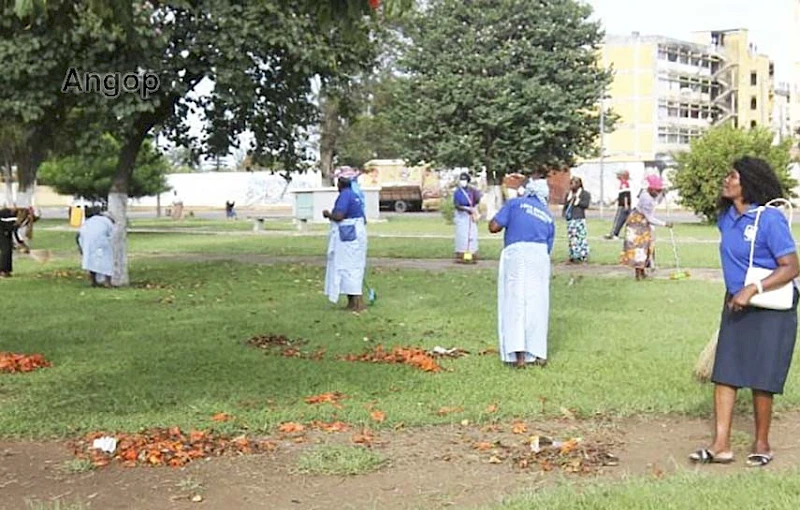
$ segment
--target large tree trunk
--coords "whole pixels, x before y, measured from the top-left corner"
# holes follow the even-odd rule
[[[109,193],[108,202],[108,210],[115,222],[112,237],[112,248],[114,259],[114,265],[112,279],[112,286],[127,286],[130,282],[127,252],[127,210],[129,185],[134,168],[137,155],[149,129],[143,129],[123,145],[120,151],[116,174]]]
[[[3,166],[3,176],[5,187],[5,196],[4,205],[7,207],[11,207],[14,203],[14,197],[13,186],[12,177],[13,179],[12,170],[12,166],[10,162],[6,162]]]
[[[495,216],[504,203],[505,199],[502,189],[502,176],[494,172],[487,169],[486,175],[487,177],[487,199],[486,203],[487,211],[487,219],[490,220]]]
[[[322,116],[320,140],[320,169],[323,182],[332,183],[333,169],[336,148],[341,131],[341,121],[337,99],[329,97],[322,97],[321,110]]]
[[[17,171],[18,175],[18,185],[17,194],[15,202],[17,207],[29,207],[33,205],[33,199],[35,191],[35,186],[38,169],[44,159],[44,155],[41,149],[35,142],[30,142],[33,144],[29,151],[22,155],[18,163]]]

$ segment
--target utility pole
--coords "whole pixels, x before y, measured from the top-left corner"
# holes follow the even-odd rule
[[[604,215],[604,197],[605,153],[605,95],[602,96],[600,104],[600,157],[599,161],[600,167],[600,213],[601,219]]]

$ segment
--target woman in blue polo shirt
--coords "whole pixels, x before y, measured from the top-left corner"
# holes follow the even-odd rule
[[[706,449],[699,450],[690,456],[693,461],[702,463],[717,462],[727,463],[733,460],[730,438],[733,413],[738,388],[752,389],[755,424],[755,440],[746,464],[755,467],[767,465],[773,457],[769,439],[774,394],[782,394],[793,354],[797,329],[797,310],[798,294],[795,288],[793,307],[785,312],[749,306],[752,298],[757,294],[779,288],[793,281],[798,275],[798,257],[789,224],[779,209],[768,207],[761,212],[757,227],[754,227],[758,207],[782,196],[782,188],[776,175],[767,162],[760,159],[745,157],[735,162],[732,169],[724,180],[720,201],[718,226],[721,234],[720,253],[726,292],[712,377],[714,383],[715,435],[712,444]],[[754,284],[745,285],[745,276],[749,266],[751,242],[754,238],[753,266],[774,270],[769,276]]]
[[[506,363],[513,363],[520,369],[529,363],[545,366],[547,357],[547,339],[549,320],[550,254],[552,250],[555,233],[554,220],[546,204],[549,194],[546,180],[536,179],[527,184],[525,196],[509,199],[489,224],[489,232],[498,233],[504,229],[504,248],[500,258],[498,282],[498,329],[501,360]]]
[[[348,309],[358,313],[366,309],[362,298],[367,249],[367,236],[363,201],[353,189],[351,180],[341,176],[338,180],[339,195],[332,211],[323,211],[323,216],[331,221],[327,254],[325,293],[332,303],[337,303],[342,293],[348,296]]]

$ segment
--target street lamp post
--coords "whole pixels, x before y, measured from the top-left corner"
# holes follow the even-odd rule
[[[601,97],[600,108],[600,157],[599,161],[600,167],[600,216],[604,217],[604,196],[605,152],[605,97]]]

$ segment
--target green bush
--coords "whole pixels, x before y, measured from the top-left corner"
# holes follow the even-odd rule
[[[773,145],[774,134],[765,128],[756,128],[749,130],[736,129],[730,125],[711,129],[701,137],[691,142],[690,151],[680,153],[675,156],[678,166],[670,176],[673,187],[680,193],[680,203],[711,222],[716,221],[716,205],[724,177],[731,169],[734,161],[744,156],[758,157],[768,161],[777,174],[784,189],[785,198],[792,197],[792,189],[798,184],[789,174],[791,140],[787,140],[780,144]]]

